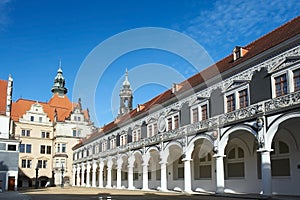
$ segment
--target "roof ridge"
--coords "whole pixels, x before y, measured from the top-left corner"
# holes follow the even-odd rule
[[[277,31],[281,29],[286,26],[287,26],[295,21],[300,20],[300,15],[298,15],[298,16],[290,20],[276,28],[271,31],[264,34],[258,38],[251,42],[245,46],[243,47],[245,48],[249,47],[258,41],[263,39],[264,38]]]

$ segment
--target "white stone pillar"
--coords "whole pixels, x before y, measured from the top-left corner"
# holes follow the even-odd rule
[[[184,191],[188,193],[192,192],[191,185],[191,161],[193,160],[189,159],[183,159],[184,165]]]
[[[119,156],[117,160],[117,189],[121,189],[122,187],[122,176],[121,178],[122,172],[122,167],[123,161],[122,156]]]
[[[271,167],[270,150],[261,150],[261,167],[262,181],[262,185],[263,195],[270,196],[272,195],[272,182]]]
[[[223,158],[226,156],[221,155],[217,155],[215,156],[216,160],[216,193],[224,193],[225,182],[224,181],[224,163]]]
[[[107,163],[107,183],[106,188],[111,188],[112,186],[112,168],[113,162],[110,158]]]
[[[121,174],[122,170],[121,169],[123,168],[119,167],[117,169],[117,189],[121,189],[122,188],[121,183],[122,179],[121,181]]]
[[[128,165],[128,189],[134,189],[133,184],[133,165]]]
[[[167,191],[167,162],[162,161],[159,163],[161,166],[161,190],[163,191]]]
[[[103,173],[104,165],[103,161],[100,161],[99,164],[99,178],[98,176],[99,184],[99,188],[103,188]]]
[[[87,172],[86,177],[87,175],[86,180],[86,187],[91,187],[90,180],[91,165],[91,163],[89,162],[87,162]]]
[[[81,181],[81,186],[84,187],[85,185],[84,179],[85,177],[85,163],[82,163],[82,168],[81,166],[82,172],[81,176],[82,174]]]
[[[92,170],[92,187],[96,187],[96,178],[97,164],[95,160],[93,161]]]
[[[77,164],[77,181],[76,186],[80,186],[81,185],[80,182],[80,169],[81,171],[80,166],[81,165]]]
[[[143,166],[143,188],[141,189],[145,190],[149,190],[148,185],[148,164],[144,163]]]
[[[76,169],[76,165],[73,165],[73,169],[72,180],[72,186],[76,186],[76,174],[77,170]]]

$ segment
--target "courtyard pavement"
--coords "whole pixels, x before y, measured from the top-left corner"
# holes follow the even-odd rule
[[[171,199],[175,200],[177,199],[182,200],[186,199],[209,200],[226,200],[261,199],[267,199],[257,195],[242,194],[236,195],[229,194],[223,195],[206,194],[202,193],[187,194],[176,192],[165,192],[151,191],[129,190],[105,189],[92,188],[70,187],[61,188],[57,187],[52,187],[50,188],[35,189],[31,189],[16,191],[11,191],[0,193],[0,200],[87,200],[91,199],[92,200],[146,200],[163,199],[161,200]],[[268,199],[277,200],[300,200],[300,196],[275,196]]]

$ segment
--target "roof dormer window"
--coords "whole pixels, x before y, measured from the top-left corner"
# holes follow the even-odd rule
[[[236,46],[233,50],[233,59],[234,61],[238,59],[243,57],[243,56],[249,51],[239,46]]]

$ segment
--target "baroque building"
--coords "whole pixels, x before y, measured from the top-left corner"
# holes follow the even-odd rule
[[[300,183],[300,137],[299,133],[300,127],[300,16],[249,44],[243,47],[235,47],[232,54],[217,62],[213,65],[179,84],[174,84],[172,88],[159,95],[116,119],[88,137],[84,139],[74,147],[73,174],[73,185],[85,187],[141,189],[145,190],[156,189],[163,191],[171,190],[191,192],[240,193],[255,193],[269,196],[273,194],[283,194],[300,195],[299,187]]]
[[[17,190],[18,174],[18,158],[19,154],[18,151],[19,145],[19,141],[13,138],[12,137],[10,132],[11,118],[12,88],[13,90],[13,79],[9,76],[8,80],[0,80],[0,192],[7,190]]]
[[[61,67],[59,66],[52,90],[52,98],[47,102],[40,102],[21,98],[12,104],[12,115],[13,123],[11,128],[15,138],[21,139],[19,150],[19,176],[18,187],[24,187],[52,185],[60,185],[61,183],[68,184],[71,182],[72,166],[72,147],[77,143],[79,139],[85,137],[92,132],[94,128],[93,124],[90,120],[88,110],[83,110],[81,104],[80,98],[77,103],[71,102],[66,95],[67,89],[65,86],[65,81]],[[36,173],[38,173],[38,178],[36,181]]]

